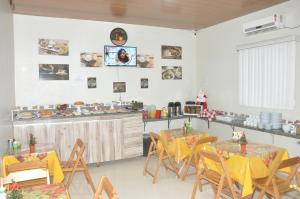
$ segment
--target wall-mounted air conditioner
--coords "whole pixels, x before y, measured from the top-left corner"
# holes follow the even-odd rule
[[[278,29],[283,27],[283,22],[282,15],[276,14],[273,15],[268,17],[253,21],[243,24],[243,32],[246,34],[252,34],[264,31],[266,31]]]

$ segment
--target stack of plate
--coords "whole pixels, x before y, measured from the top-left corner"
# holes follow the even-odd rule
[[[260,123],[264,124],[262,125],[269,124],[270,124],[271,120],[271,113],[269,112],[261,112],[260,115]]]
[[[282,113],[274,112],[272,113],[271,114],[271,120],[270,122],[272,126],[272,129],[281,129],[282,127]]]

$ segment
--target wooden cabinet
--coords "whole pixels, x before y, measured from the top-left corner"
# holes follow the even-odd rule
[[[131,113],[129,114],[122,114],[102,116],[67,119],[39,120],[30,122],[20,121],[14,122],[14,135],[15,139],[20,141],[22,145],[28,145],[29,135],[32,132],[36,137],[39,144],[53,144],[56,148],[62,161],[67,160],[74,144],[76,139],[80,137],[86,145],[85,154],[85,158],[88,163],[95,163],[141,156],[143,152],[142,140],[143,126],[142,115],[139,113]]]

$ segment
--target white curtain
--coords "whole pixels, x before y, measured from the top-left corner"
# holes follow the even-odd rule
[[[246,106],[281,109],[293,109],[295,105],[295,99],[294,95],[295,83],[296,45],[296,41],[287,41],[275,42],[272,44],[269,43],[265,45],[261,44],[256,46],[251,45],[251,46],[239,49],[240,80],[240,104]]]

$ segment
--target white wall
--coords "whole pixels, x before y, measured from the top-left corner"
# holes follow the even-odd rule
[[[10,111],[14,105],[14,69],[13,34],[13,16],[10,8],[9,1],[1,0],[0,3],[0,31],[1,35],[0,40],[0,90],[1,93],[0,98],[0,154],[6,151],[7,143],[7,139],[12,138],[12,125],[10,121]]]
[[[300,0],[292,0],[285,3],[229,21],[198,31],[197,38],[197,60],[198,70],[197,75],[198,89],[203,88],[208,93],[208,103],[210,107],[218,109],[240,113],[260,114],[258,113],[265,110],[261,109],[243,107],[239,105],[239,77],[238,54],[235,47],[240,44],[244,44],[273,38],[295,34],[300,35],[300,28],[292,30],[290,29],[285,29],[249,36],[245,36],[242,32],[241,27],[243,23],[272,15],[276,13],[283,14],[287,26],[295,26],[300,24],[299,18],[300,18]],[[300,113],[300,92],[298,92],[300,88],[300,70],[299,66],[300,62],[300,49],[299,47],[296,69],[296,87],[295,91],[296,97],[296,107],[292,111],[276,110],[283,112],[285,118],[294,120],[299,119]],[[229,137],[231,131],[230,127],[222,125],[216,126],[213,129],[213,133]],[[262,142],[270,143],[269,138],[264,138],[260,132],[256,132],[258,136],[254,137]],[[276,145],[285,146],[280,141],[282,137],[274,140]],[[290,148],[290,151],[295,151],[296,142],[294,139],[293,144],[293,148]]]
[[[194,99],[196,94],[195,83],[196,85],[196,39],[192,31],[179,30],[146,26],[79,20],[18,15],[14,15],[15,41],[15,62],[16,94],[16,105],[22,106],[24,105],[60,103],[71,103],[77,100],[82,100],[89,103],[94,102],[108,102],[119,99],[119,94],[112,94],[112,83],[119,80],[127,82],[127,92],[122,95],[122,100],[127,100],[138,99],[143,101],[147,104],[155,104],[161,107],[167,105],[167,102],[177,100],[184,101],[188,99]],[[103,53],[104,45],[111,45],[109,37],[111,30],[116,27],[122,27],[127,31],[128,39],[126,45],[131,46],[136,46],[138,49],[138,53],[155,55],[155,68],[151,69],[131,68],[127,67],[117,69],[113,67],[93,68],[84,68],[80,66],[80,53],[85,51],[89,52],[93,51]],[[39,81],[38,66],[41,63],[66,63],[70,64],[70,81]],[[42,56],[38,55],[38,38],[62,39],[69,40],[70,50],[70,55],[66,57],[54,56]],[[179,65],[183,67],[183,80],[161,80],[161,65]],[[183,60],[166,60],[161,59],[161,44],[170,45],[175,45],[182,46],[183,50]],[[86,77],[97,77],[97,89],[87,89]],[[149,89],[140,89],[140,78],[149,78]],[[84,77],[84,80],[78,80],[78,77]]]

